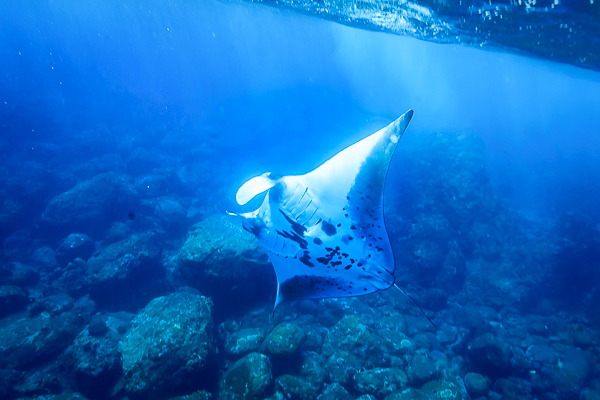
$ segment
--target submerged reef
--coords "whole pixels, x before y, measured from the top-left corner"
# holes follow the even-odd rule
[[[257,400],[544,399],[584,400],[600,398],[600,317],[597,306],[600,299],[600,235],[596,221],[582,214],[566,213],[550,221],[526,219],[503,205],[487,172],[484,143],[469,132],[432,132],[398,150],[399,173],[390,174],[386,188],[386,224],[396,259],[396,280],[434,320],[439,331],[395,288],[360,297],[303,300],[284,303],[273,310],[276,291],[274,271],[255,237],[216,207],[222,202],[215,187],[198,188],[202,196],[186,187],[185,181],[206,179],[207,165],[187,165],[189,175],[161,168],[151,150],[135,151],[114,166],[118,174],[92,168],[79,170],[77,179],[55,172],[60,187],[46,197],[46,203],[30,208],[38,213],[5,233],[0,266],[0,398],[5,399],[99,399]]]

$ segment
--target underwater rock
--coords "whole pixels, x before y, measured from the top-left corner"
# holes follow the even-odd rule
[[[408,338],[407,336],[402,333],[395,330],[386,329],[378,330],[378,335],[381,339],[383,343],[383,346],[381,346],[381,351],[388,354],[396,356],[401,357],[414,351],[415,347],[413,341]]]
[[[51,363],[39,369],[32,369],[23,373],[21,381],[15,385],[14,390],[18,398],[27,398],[42,393],[61,393],[62,380],[56,367]]]
[[[513,399],[518,399],[522,398],[525,399],[530,398],[532,392],[532,388],[530,382],[522,378],[515,377],[511,377],[505,378],[498,378],[494,384],[494,391],[500,393],[502,396],[502,398]]]
[[[579,400],[600,400],[600,391],[588,388],[587,388],[583,390],[582,390],[580,394]]]
[[[271,355],[278,356],[288,356],[297,352],[306,339],[306,335],[303,329],[298,324],[285,322],[274,327],[272,331],[267,336],[262,345],[262,349]]]
[[[318,322],[325,327],[331,327],[340,321],[344,316],[351,315],[362,312],[366,307],[357,297],[343,297],[341,298],[327,298],[321,299],[318,303]]]
[[[66,392],[68,393],[56,394],[51,394],[32,397],[27,400],[88,400],[88,398],[79,393],[75,392]]]
[[[219,392],[219,400],[261,400],[272,382],[272,376],[270,360],[267,356],[259,353],[251,353],[241,359],[232,366],[221,380]]]
[[[469,395],[473,398],[482,397],[487,395],[490,389],[490,384],[488,380],[483,376],[477,373],[472,372],[465,375],[464,380],[465,387]]]
[[[456,400],[462,400],[467,394],[463,397],[462,387],[455,382],[444,380],[434,380],[426,383],[421,389],[421,393],[424,395],[425,399],[433,399]]]
[[[22,378],[23,373],[10,369],[0,369],[0,398],[4,398],[8,399],[14,397],[16,397],[14,393],[15,386]]]
[[[327,360],[325,365],[328,379],[332,382],[345,386],[349,383],[356,373],[364,367],[361,360],[354,355],[346,351],[340,350],[336,350]]]
[[[60,271],[60,276],[52,282],[52,286],[60,292],[63,293],[68,293],[73,296],[83,295],[87,290],[87,264],[82,258],[77,258],[70,262],[69,262],[65,268]]]
[[[434,312],[438,312],[443,309],[446,305],[448,301],[448,296],[446,292],[440,289],[432,288],[425,291],[419,298],[419,302],[421,307],[427,310],[430,310]]]
[[[392,367],[393,368],[377,368],[369,370],[365,370],[357,372],[354,377],[354,388],[358,393],[374,395],[377,398],[382,398],[395,392],[400,391],[406,387],[408,381],[405,373],[401,369]]]
[[[212,397],[210,393],[203,390],[201,390],[188,395],[173,397],[168,399],[169,400],[211,400]]]
[[[124,321],[111,315],[105,316],[95,315],[86,329],[82,330],[72,343],[61,356],[60,360],[76,389],[85,395],[93,398],[104,397],[109,397],[112,388],[122,373],[121,355],[119,351],[119,343],[123,338],[125,327],[129,325],[129,321]]]
[[[6,316],[15,313],[24,309],[29,302],[28,294],[23,289],[19,288],[21,287],[4,285],[0,287],[0,318],[4,318]]]
[[[169,228],[168,231],[176,231],[187,228],[187,205],[185,205],[181,199],[171,196],[162,196],[152,200],[154,205],[153,212],[154,216],[161,220],[165,226]],[[182,233],[186,233],[184,229]]]
[[[442,349],[439,343],[436,335],[430,332],[422,332],[414,335],[412,339],[414,344],[418,348],[422,348],[427,349],[431,351],[436,350],[442,350]]]
[[[335,352],[341,350],[352,352],[363,352],[368,345],[371,339],[371,333],[367,325],[364,324],[358,316],[345,316],[336,324],[329,331],[324,340],[322,352],[326,356],[331,356]]]
[[[431,400],[431,398],[426,396],[420,389],[412,388],[409,387],[401,392],[394,393],[384,398],[384,400]],[[364,400],[375,400],[375,397],[369,395],[370,396]],[[363,400],[363,396],[368,396],[368,395],[364,395],[358,398]]]
[[[559,362],[553,364],[549,364],[544,368],[537,370],[541,377],[546,378],[550,385],[547,391],[556,393],[568,400],[577,400],[579,393],[589,381],[593,372],[595,357],[589,352],[573,347],[566,347],[560,350]]]
[[[42,216],[40,226],[53,236],[67,234],[71,232],[81,232],[96,238],[102,237],[111,223],[118,220],[126,220],[128,213],[138,203],[138,196],[133,187],[130,177],[109,172],[80,183],[73,188],[53,198],[47,206]]]
[[[161,293],[162,279],[165,273],[160,258],[162,247],[155,233],[148,232],[141,234],[135,234],[124,240],[110,245],[94,254],[87,262],[87,284],[94,299],[105,305],[115,306],[122,310],[138,307],[151,298],[153,291],[155,295]]]
[[[282,393],[287,400],[315,400],[317,395],[316,390],[312,385],[301,378],[291,375],[283,375],[276,379],[275,385]]]
[[[422,355],[416,354],[412,359],[409,364],[408,373],[407,371],[409,385],[417,388],[421,386],[427,382],[437,378],[438,373],[436,367],[435,363],[427,357]]]
[[[353,400],[353,398],[347,390],[342,386],[337,383],[329,384],[317,398],[317,400]]]
[[[266,332],[261,328],[248,328],[246,329],[242,329],[227,336],[224,347],[226,354],[234,356],[241,356],[252,352],[256,352],[260,351],[263,342],[266,336]]]
[[[85,234],[79,233],[72,233],[60,242],[56,251],[56,260],[61,266],[65,266],[77,258],[80,258],[86,260],[91,256],[95,249],[94,241],[90,237]]]
[[[473,365],[475,370],[488,376],[495,377],[506,376],[510,372],[512,352],[509,345],[500,337],[496,337],[490,333],[479,336],[469,343],[467,354],[469,362]]]
[[[19,229],[19,230],[6,237],[3,242],[3,254],[6,261],[29,263],[33,245],[32,232],[27,229]]]
[[[55,256],[55,251],[47,246],[43,246],[36,249],[33,253],[31,257],[31,263],[36,266],[38,266],[40,270],[45,271],[51,271],[55,269],[58,265]]]
[[[44,299],[46,309],[35,317],[8,321],[0,330],[0,369],[13,369],[23,371],[46,362],[59,354],[70,345],[83,326],[88,323],[95,306],[88,296],[82,298],[75,302],[66,294],[51,296]]]
[[[455,326],[445,324],[445,325],[441,327],[436,336],[438,343],[442,346],[447,346],[455,344],[459,339],[459,329]]]
[[[160,168],[152,172],[152,174],[140,177],[133,186],[143,199],[153,199],[161,196],[167,193],[182,196],[193,196],[197,182],[189,186],[183,183],[178,176],[176,169],[168,168]]]
[[[121,344],[122,361],[127,394],[133,399],[157,399],[164,398],[166,393],[190,389],[195,390],[201,376],[207,373],[209,358],[214,352],[212,333],[212,301],[194,291],[189,290],[154,299],[133,319],[131,328]]]
[[[133,233],[130,222],[126,223],[121,222],[116,220],[111,226],[107,234],[103,237],[102,243],[104,246],[121,241],[126,239]]]
[[[536,315],[525,315],[524,317],[526,324],[527,332],[531,335],[535,335],[539,336],[546,337],[550,335],[556,335],[558,328],[558,324],[554,317],[544,317]]]
[[[548,345],[542,344],[535,344],[528,347],[525,354],[529,361],[532,368],[540,368],[547,364],[553,364],[558,361],[559,355],[556,350],[552,347]]]
[[[301,348],[302,351],[311,351],[320,352],[323,344],[323,337],[321,333],[317,330],[307,326],[305,329],[306,335],[306,339]]]
[[[169,278],[177,285],[186,285],[199,289],[204,293],[212,297],[216,304],[225,304],[237,299],[236,309],[243,305],[249,306],[248,299],[264,299],[266,293],[270,293],[276,287],[273,269],[259,243],[253,235],[243,230],[238,221],[229,216],[213,215],[192,227],[188,233],[187,240],[180,250],[177,265],[173,275]]]
[[[22,201],[10,193],[5,190],[0,190],[0,238],[5,238],[12,234],[12,232],[21,227],[21,220],[25,212],[26,208]]]
[[[73,170],[73,174],[78,178],[83,179],[104,173],[111,172],[121,172],[125,169],[120,155],[114,154],[105,154],[98,157],[92,158],[85,162],[76,166]]]
[[[436,330],[430,322],[424,316],[420,315],[416,316],[412,315],[404,315],[405,325],[405,333],[410,336],[425,332],[436,334]]]
[[[172,162],[171,159],[162,152],[151,152],[144,148],[138,146],[131,153],[126,163],[126,173],[132,176],[137,176],[152,173],[154,169],[158,169]]]
[[[326,376],[326,372],[323,366],[323,359],[321,355],[313,353],[305,357],[302,365],[300,371],[302,378],[306,380],[309,383],[318,391],[320,390],[322,386]]]

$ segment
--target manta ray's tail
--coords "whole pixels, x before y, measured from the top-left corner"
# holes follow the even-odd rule
[[[396,284],[394,282],[394,287],[395,287],[409,299],[423,314],[429,321],[436,330],[437,331],[439,331],[438,327],[435,324],[432,320],[418,304],[401,288]]]

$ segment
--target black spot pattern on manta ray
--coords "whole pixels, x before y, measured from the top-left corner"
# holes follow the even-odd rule
[[[332,224],[326,221],[322,221],[321,223],[321,227],[324,233],[329,236],[334,236],[337,232],[337,231],[336,227]]]
[[[303,256],[298,259],[304,264],[312,268],[316,266],[310,261],[311,258],[308,251],[305,250],[303,253]]]
[[[281,213],[290,224],[292,228],[296,233],[298,235],[303,236],[305,231],[306,231],[306,227],[305,227],[292,219],[287,215],[286,214],[283,210],[279,209]]]
[[[353,240],[353,237],[350,235],[343,235],[341,239],[344,244],[348,245],[351,240]]]
[[[297,243],[303,249],[307,249],[308,243],[304,237],[304,232],[307,230],[304,226],[298,223],[293,220],[288,216],[287,216],[283,210],[279,209],[281,213],[290,224],[292,231],[290,232],[286,231],[282,231],[276,230],[277,234],[285,238],[291,239]]]
[[[281,283],[279,287],[279,292],[283,301],[306,298],[316,298],[331,297],[338,294],[344,295],[342,292],[352,295],[354,291],[361,289],[354,286],[354,282],[350,282],[340,279],[316,275],[306,275],[298,275]],[[369,290],[365,287],[361,287],[363,292],[367,292]]]
[[[313,240],[313,242],[317,245],[322,245],[323,243],[323,242],[320,238],[316,237]]]
[[[308,245],[308,242],[302,237],[298,235],[294,232],[289,232],[285,231],[281,232],[282,231],[276,230],[277,234],[285,238],[291,239],[292,240],[298,243],[299,247],[303,249],[307,249]]]

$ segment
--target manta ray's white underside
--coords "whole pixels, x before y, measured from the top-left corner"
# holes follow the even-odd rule
[[[413,115],[413,111],[409,110],[386,127],[341,151],[316,169],[304,175],[275,178],[273,174],[267,173],[249,180],[240,187],[235,198],[241,206],[262,193],[266,192],[262,205],[255,211],[238,215],[243,219],[244,228],[253,233],[264,247],[275,269],[278,285],[276,304],[293,299],[356,296],[387,288],[394,284],[394,258],[384,222],[383,207],[383,193],[388,167],[398,143]]]

